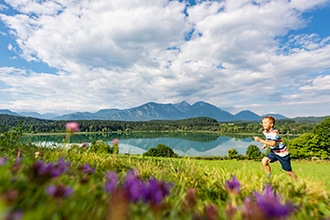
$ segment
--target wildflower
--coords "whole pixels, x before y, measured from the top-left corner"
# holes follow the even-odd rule
[[[2,166],[6,164],[8,159],[6,158],[8,157],[4,157],[0,158],[0,166]]]
[[[252,216],[253,212],[254,212],[253,209],[253,203],[251,201],[250,197],[246,197],[243,202],[242,208],[242,212],[243,216],[247,217],[243,219],[248,219],[248,216]]]
[[[39,182],[45,182],[51,179],[59,176],[63,173],[67,171],[67,170],[70,165],[70,163],[65,161],[63,157],[62,157],[58,159],[57,163],[53,164],[54,163],[45,163],[42,161],[37,161],[31,165],[30,170],[30,177],[35,180]]]
[[[14,203],[17,199],[19,194],[18,190],[9,190],[5,192],[2,195],[6,202],[10,205],[14,204]]]
[[[90,167],[90,165],[88,164],[84,164],[86,165],[83,165],[82,169],[83,167],[83,173],[88,174],[93,174],[95,172],[95,168]]]
[[[73,134],[74,132],[78,132],[79,130],[79,126],[77,122],[70,122],[66,123],[66,131],[69,133]]]
[[[164,181],[158,181],[157,179],[153,178],[152,178],[148,180],[147,184],[145,184],[144,190],[142,198],[145,202],[148,202],[152,204],[160,204],[164,198],[170,194],[170,189],[172,186],[172,184],[168,183],[167,183]]]
[[[133,169],[127,172],[124,182],[122,186],[125,191],[126,191],[128,199],[133,202],[137,202],[141,200],[143,197],[143,193],[141,193],[145,191],[145,184],[142,180],[141,182],[140,176],[138,176],[136,170]]]
[[[114,191],[117,187],[119,181],[119,177],[118,176],[115,172],[109,171],[106,174],[106,181],[104,185],[104,191],[108,193],[110,193]]]
[[[66,159],[64,157],[60,157],[57,161],[57,164],[55,164],[56,169],[57,169],[62,173],[66,172],[70,166],[72,164],[69,162],[64,160]]]
[[[119,145],[118,147],[119,143],[119,139],[117,138],[115,138],[115,140],[114,138],[112,142],[113,146],[113,154],[118,154],[119,152]]]
[[[45,182],[49,180],[54,177],[56,177],[60,174],[58,172],[54,172],[53,169],[54,168],[53,164],[47,164],[42,161],[37,161],[31,165],[30,170],[30,175],[31,179],[35,180],[38,182]]]
[[[235,176],[231,176],[233,177],[229,180],[226,180],[226,188],[229,193],[232,194],[236,195],[239,194],[240,190],[240,183],[236,178]]]
[[[190,210],[194,210],[195,207],[197,203],[197,196],[196,189],[192,188],[188,188],[186,192],[185,198],[183,202],[183,207],[186,211]]]
[[[23,219],[23,212],[20,210],[16,210],[9,212],[5,217],[5,219],[10,220],[18,220]]]
[[[254,193],[255,203],[255,207],[254,204],[246,200],[243,204],[243,210],[245,210],[245,214],[248,215],[253,215],[258,214],[255,212],[261,212],[265,219],[273,218],[278,219],[278,218],[283,219],[284,219],[290,216],[295,210],[295,206],[291,203],[282,204],[280,198],[275,193],[270,185],[267,185],[265,188],[264,194],[258,193],[259,192]],[[250,213],[247,213],[248,206],[250,206]],[[252,211],[251,209],[252,206]]]
[[[206,218],[204,219],[211,220],[215,220],[219,219],[219,214],[216,206],[215,206],[211,204],[207,205],[205,205],[204,209],[204,213]]]
[[[48,187],[46,190],[46,193],[54,198],[65,198],[72,194],[73,193],[73,189],[69,187],[67,187],[61,184],[62,185],[53,186],[53,185]]]
[[[89,175],[93,174],[95,172],[95,168],[92,167],[87,163],[83,165],[81,165],[78,167],[78,171],[80,171],[83,175],[80,181],[81,184],[86,184],[89,180]]]
[[[40,154],[40,152],[35,152],[35,158],[38,158]]]
[[[119,139],[118,138],[114,138],[112,141],[113,146],[114,145],[118,145],[119,143]]]
[[[81,146],[84,147],[86,147],[90,144],[87,142],[83,142]]]

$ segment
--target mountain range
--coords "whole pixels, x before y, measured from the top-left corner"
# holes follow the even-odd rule
[[[59,116],[55,114],[48,113],[44,114],[40,114],[36,112],[22,112],[16,113],[6,109],[4,110],[0,110],[0,114],[4,114],[29,117],[53,120],[107,120],[130,121],[139,121],[162,120],[176,120],[200,117],[208,117],[216,119],[219,122],[246,121],[259,121],[262,117],[251,111],[247,110],[242,111],[234,115],[215,106],[206,102],[200,101],[191,105],[185,101],[174,104],[162,104],[151,102],[144,104],[140,106],[127,109],[104,109],[94,113],[86,112],[78,112]],[[285,119],[285,116],[278,114],[268,114],[272,115],[277,119]]]

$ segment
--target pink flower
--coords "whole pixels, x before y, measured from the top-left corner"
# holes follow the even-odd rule
[[[118,145],[119,143],[119,139],[118,138],[114,138],[112,142],[113,145]]]
[[[77,122],[68,122],[66,125],[66,131],[70,133],[78,132],[79,130],[79,126]]]
[[[82,147],[86,147],[90,144],[87,142],[83,142],[82,145]]]

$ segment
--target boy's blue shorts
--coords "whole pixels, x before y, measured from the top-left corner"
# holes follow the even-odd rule
[[[290,155],[289,155],[282,157],[278,155],[277,155],[273,152],[272,151],[265,156],[268,158],[269,158],[271,163],[278,161],[280,162],[283,170],[288,171],[292,171],[292,169],[290,159]]]

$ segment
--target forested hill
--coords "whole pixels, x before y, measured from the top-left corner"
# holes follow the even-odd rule
[[[80,127],[80,131],[85,132],[119,132],[142,131],[163,131],[174,132],[197,131],[205,131],[223,133],[255,133],[260,132],[261,127],[259,122],[233,121],[235,122],[219,122],[213,118],[203,117],[196,117],[198,118],[193,118],[178,120],[162,120],[140,121],[129,122],[129,121],[97,120],[77,120]],[[3,132],[18,126],[22,126],[23,129],[28,132],[39,133],[44,133],[48,132],[55,133],[65,131],[65,124],[69,121],[61,120],[48,120],[29,117],[16,116],[3,114],[0,114],[0,127]],[[298,122],[292,119],[282,119],[276,121],[276,127],[281,133],[290,134],[300,134],[310,132],[317,121],[316,119],[313,123]]]

